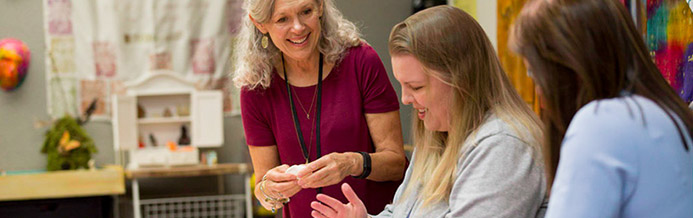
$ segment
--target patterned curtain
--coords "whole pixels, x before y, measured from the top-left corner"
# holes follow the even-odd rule
[[[225,85],[230,66],[231,46],[243,15],[242,0],[47,0],[43,0],[45,13],[46,73],[48,104],[48,112],[54,117],[82,114],[94,99],[98,99],[93,118],[100,120],[110,119],[110,96],[114,94],[123,94],[126,83],[136,79],[146,72],[158,70],[171,70],[202,89],[221,89],[224,94],[224,111],[230,114],[239,111],[237,100],[237,91]]]

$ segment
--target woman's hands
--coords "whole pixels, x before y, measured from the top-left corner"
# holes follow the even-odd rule
[[[296,176],[285,172],[290,167],[285,164],[273,168],[267,172],[260,183],[258,183],[261,195],[256,195],[263,206],[268,209],[278,209],[284,206],[281,202],[266,201],[266,197],[277,199],[287,199],[299,192],[302,188],[298,185]]]
[[[352,152],[348,152],[344,153],[331,153],[320,158],[306,165],[306,167],[297,173],[298,181],[298,185],[304,189],[311,188],[318,188],[336,184],[342,181],[346,177],[350,175],[360,175],[362,168],[362,157],[360,154]]]
[[[256,195],[263,206],[268,209],[278,209],[284,206],[281,202],[272,201],[271,199],[288,199],[303,189],[323,187],[336,184],[340,182],[347,176],[354,174],[360,174],[362,170],[362,157],[359,153],[348,152],[346,153],[331,153],[320,158],[306,165],[304,169],[298,171],[296,175],[286,172],[289,166],[285,164],[269,169],[262,180],[258,185]]]
[[[310,214],[315,218],[368,218],[367,210],[362,201],[358,197],[353,190],[347,183],[343,183],[341,187],[343,193],[349,202],[347,204],[343,204],[338,200],[323,194],[317,194],[317,201],[311,202],[311,207],[314,211]]]

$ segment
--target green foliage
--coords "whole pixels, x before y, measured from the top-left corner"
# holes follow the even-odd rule
[[[88,162],[91,158],[91,154],[98,152],[93,141],[75,119],[68,115],[56,121],[51,129],[47,131],[43,146],[41,152],[47,155],[47,171],[76,169],[83,168],[88,168]],[[71,140],[75,140],[80,142],[80,146],[74,149],[61,153],[59,148],[60,146],[60,141],[65,131],[68,131]]]

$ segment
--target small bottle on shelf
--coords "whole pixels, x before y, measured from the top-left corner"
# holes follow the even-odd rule
[[[191,142],[189,135],[188,137],[187,129],[185,125],[182,125],[181,128],[181,134],[179,140],[178,139],[178,144],[182,146],[185,145],[190,145],[190,140]]]
[[[151,133],[150,132],[149,137],[151,144],[152,147],[157,147],[158,145],[156,140],[153,134]]]
[[[143,106],[139,104],[137,104],[137,117],[140,118],[145,118],[146,116],[146,112]]]
[[[173,114],[169,108],[167,107],[166,107],[163,112],[163,117],[172,117],[173,115]]]
[[[142,137],[141,133],[138,138],[138,148],[144,148],[145,146],[145,144],[142,138]]]

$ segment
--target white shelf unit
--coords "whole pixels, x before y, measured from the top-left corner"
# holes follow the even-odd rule
[[[223,143],[223,99],[221,91],[213,90],[197,90],[194,84],[183,79],[174,72],[170,71],[157,71],[146,73],[136,80],[125,85],[127,91],[125,95],[112,95],[114,147],[117,156],[116,160],[119,164],[127,166],[126,170],[136,170],[144,166],[154,166],[170,169],[175,165],[183,165],[188,166],[199,163],[199,148],[221,147]],[[174,199],[148,199],[140,202],[138,179],[132,178],[133,211],[136,218],[140,218],[142,214],[140,210],[143,205],[146,211],[145,216],[168,213],[159,209],[157,205],[162,202],[176,201],[178,205],[187,206],[181,199],[188,202],[205,201],[211,199],[224,204],[218,208],[223,212],[223,216],[239,217],[242,207],[238,204],[239,198],[234,195],[225,195]],[[173,151],[167,145],[168,141],[177,144],[181,133],[181,126],[185,126],[191,142],[189,146],[179,146],[179,150]],[[245,184],[247,190],[244,195],[246,206],[246,214],[250,214],[249,185]],[[144,109],[146,116],[138,118],[138,106]],[[149,138],[150,133],[156,138],[156,147]],[[245,175],[247,181],[249,177],[248,171],[238,172]],[[170,111],[170,116],[163,116],[166,109]],[[143,149],[139,147],[140,141],[146,145]],[[123,153],[127,153],[129,158],[126,162]],[[186,213],[194,210],[183,210]],[[172,211],[178,214],[182,211]],[[185,111],[180,114],[178,110]],[[195,217],[200,214],[194,213]]]
[[[223,143],[223,102],[221,90],[197,90],[193,84],[177,76],[174,72],[166,71],[148,72],[132,83],[125,84],[127,91],[125,95],[113,95],[113,110],[114,150],[119,151],[128,151],[132,158],[132,153],[164,147],[169,142],[177,143],[181,133],[181,127],[186,126],[188,136],[191,140],[191,146],[196,148],[207,147],[220,147]],[[138,118],[138,107],[144,108],[144,117]],[[149,136],[150,134],[154,136],[156,144],[152,143]],[[139,148],[140,141],[146,144],[145,148]],[[165,116],[165,110],[170,111],[170,116]],[[131,159],[128,161],[137,163],[138,159]],[[179,110],[185,111],[179,114]]]

